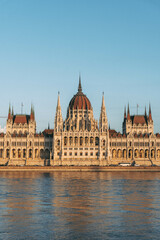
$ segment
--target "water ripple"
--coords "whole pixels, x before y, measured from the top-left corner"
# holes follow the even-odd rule
[[[69,172],[41,173],[36,173],[18,172],[10,173],[0,172],[0,239],[6,240],[11,239],[15,240],[20,239],[121,239],[125,240],[140,239],[159,239],[160,232],[159,228],[160,222],[160,173],[128,173],[94,173],[84,172],[73,173]]]

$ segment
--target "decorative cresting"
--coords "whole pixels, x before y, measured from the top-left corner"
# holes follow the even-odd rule
[[[83,95],[81,81],[81,77],[79,77],[79,81],[78,90],[77,94],[74,95],[69,104],[69,109],[72,110],[80,109],[85,110],[91,110],[92,108],[91,104],[89,100],[86,96],[84,93]]]

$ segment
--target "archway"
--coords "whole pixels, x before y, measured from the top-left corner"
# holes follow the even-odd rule
[[[49,159],[50,157],[50,152],[47,148],[45,151],[45,159]]]
[[[112,158],[116,158],[116,150],[114,148],[112,151]]]

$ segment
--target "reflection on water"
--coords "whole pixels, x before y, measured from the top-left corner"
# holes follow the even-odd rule
[[[159,239],[160,232],[159,227],[160,221],[160,173],[134,172],[89,173],[85,172],[57,172],[53,173],[17,172],[0,172],[0,239],[81,239]]]

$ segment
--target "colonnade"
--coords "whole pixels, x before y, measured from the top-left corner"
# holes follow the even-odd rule
[[[160,159],[160,149],[157,150],[153,149],[150,150],[146,149],[133,149],[135,150],[130,149],[126,150],[127,149],[120,150],[122,149],[115,150],[117,149],[112,149],[112,159],[121,158],[127,159],[127,158],[131,159],[135,158],[133,159],[140,158],[156,158]]]
[[[46,149],[36,149],[28,148],[30,149],[22,148],[24,149],[17,148],[19,149],[13,148],[12,149],[6,148],[8,149],[3,150],[5,149],[0,149],[0,158],[15,159],[15,158],[18,159],[34,159],[38,158],[45,159],[49,159],[50,157],[50,152],[48,148]]]

